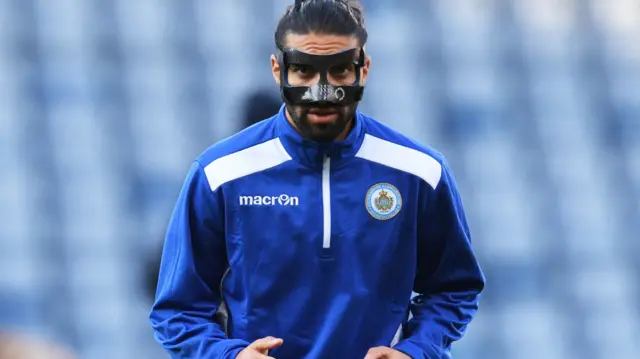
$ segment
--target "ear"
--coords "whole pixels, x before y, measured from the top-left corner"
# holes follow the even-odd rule
[[[366,56],[364,65],[361,70],[361,86],[365,86],[368,77],[371,64],[371,58],[370,56]]]
[[[275,55],[271,55],[270,59],[271,63],[272,74],[277,85],[280,86],[280,70],[281,72],[280,66]]]

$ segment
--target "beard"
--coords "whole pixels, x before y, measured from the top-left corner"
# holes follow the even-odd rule
[[[352,125],[357,107],[357,103],[344,106],[328,105],[318,105],[314,104],[308,105],[287,105],[287,110],[291,118],[294,125],[302,136],[311,140],[318,142],[327,142],[334,141],[340,136],[346,132],[348,128]],[[322,120],[317,120],[313,119],[319,115],[327,115],[333,117],[332,119]]]

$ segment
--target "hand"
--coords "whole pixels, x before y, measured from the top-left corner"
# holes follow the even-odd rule
[[[247,348],[243,349],[236,357],[236,359],[275,359],[268,356],[268,351],[278,347],[283,344],[283,340],[279,338],[269,337],[271,336],[259,339],[250,344]]]
[[[379,347],[371,348],[368,352],[364,359],[413,359],[405,354],[401,352],[388,347],[381,346]]]

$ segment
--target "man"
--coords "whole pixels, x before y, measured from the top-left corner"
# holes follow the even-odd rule
[[[150,317],[157,338],[174,358],[203,359],[245,359],[264,358],[295,359],[355,359],[450,358],[451,343],[461,338],[477,309],[478,299],[485,281],[473,253],[463,209],[453,176],[443,157],[357,111],[372,61],[363,53],[367,36],[359,4],[345,0],[299,0],[283,14],[276,32],[277,55],[271,58],[273,77],[279,85],[285,104],[278,114],[210,147],[192,165],[170,222],[164,249],[155,304]],[[402,324],[403,337],[391,348],[395,333]],[[419,294],[411,301],[412,292]]]
[[[271,95],[268,91],[262,90],[258,90],[249,94],[245,102],[245,109],[243,127],[248,127],[270,116],[280,108],[281,102],[276,97]],[[158,280],[158,273],[160,265],[161,251],[162,247],[154,248],[150,255],[146,260],[146,264],[142,279],[142,283],[145,289],[145,294],[153,301],[155,296]]]

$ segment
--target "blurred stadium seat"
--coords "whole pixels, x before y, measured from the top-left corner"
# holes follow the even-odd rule
[[[455,171],[467,207],[476,246],[489,282],[479,315],[465,339],[454,348],[457,359],[600,359],[637,357],[640,350],[640,312],[640,88],[640,3],[634,0],[412,0],[362,0],[367,8],[373,70],[362,110],[444,152]],[[164,357],[153,339],[146,317],[149,308],[142,281],[144,257],[156,247],[190,162],[208,145],[243,127],[241,103],[247,93],[271,84],[268,63],[274,25],[288,1],[55,0],[0,0],[0,210],[0,326],[41,333],[71,345],[86,359]]]

